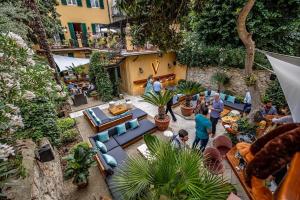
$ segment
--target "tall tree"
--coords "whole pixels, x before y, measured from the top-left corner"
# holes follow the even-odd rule
[[[42,22],[41,16],[39,11],[38,6],[35,0],[23,0],[24,5],[28,8],[27,9],[33,12],[33,18],[31,22],[29,22],[29,25],[35,34],[38,40],[38,45],[39,43],[40,48],[44,50],[49,64],[52,69],[54,69],[54,77],[57,83],[60,84],[60,80],[58,71],[52,54],[51,51],[49,44],[47,40],[46,32]]]
[[[255,112],[259,109],[261,102],[261,98],[259,89],[257,81],[255,81],[255,76],[253,73],[253,68],[255,52],[255,43],[252,38],[252,33],[248,33],[246,25],[247,17],[249,14],[255,3],[255,0],[248,0],[244,7],[242,9],[239,15],[237,22],[237,30],[238,34],[246,49],[245,69],[245,73],[246,79],[250,80],[249,81],[248,85],[252,98],[252,107],[251,112],[249,116],[252,117]]]

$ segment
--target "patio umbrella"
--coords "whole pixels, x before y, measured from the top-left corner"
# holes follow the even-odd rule
[[[300,57],[288,56],[271,52],[262,51],[267,57],[273,68],[276,74],[283,91],[288,104],[291,111],[294,122],[300,122],[300,77],[299,79],[300,73]]]

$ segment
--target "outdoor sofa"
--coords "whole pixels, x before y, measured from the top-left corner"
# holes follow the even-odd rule
[[[129,122],[125,122],[126,129],[126,133],[122,134],[123,135],[118,135],[116,126],[107,130],[109,136],[109,140],[104,143],[107,149],[107,154],[114,157],[117,162],[117,167],[112,167],[106,163],[105,159],[102,152],[97,148],[96,142],[99,138],[97,134],[93,136],[89,137],[89,142],[93,148],[97,149],[97,153],[95,157],[99,167],[100,171],[104,176],[107,184],[111,192],[113,199],[120,200],[122,199],[120,194],[116,191],[112,182],[112,179],[117,169],[120,168],[128,156],[124,149],[126,147],[134,143],[143,137],[143,135],[152,133],[156,131],[157,127],[153,123],[146,119],[138,121],[139,125],[136,129],[131,129]]]
[[[107,129],[115,126],[119,124],[127,121],[131,119],[143,119],[147,117],[147,113],[142,110],[138,108],[135,108],[124,113],[113,117],[108,117],[100,108],[96,107],[93,108],[87,109],[86,110],[82,112],[86,118],[89,122],[95,132],[100,132]]]

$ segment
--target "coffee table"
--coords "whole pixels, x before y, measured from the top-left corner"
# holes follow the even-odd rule
[[[109,112],[113,115],[118,115],[123,113],[127,111],[128,109],[126,105],[124,104],[119,104],[121,105],[117,105],[110,108],[108,108]]]

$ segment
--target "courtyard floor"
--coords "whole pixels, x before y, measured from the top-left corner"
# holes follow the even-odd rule
[[[66,195],[68,196],[70,200],[99,200],[100,195],[106,197],[110,198],[110,193],[107,187],[104,179],[99,170],[97,166],[90,168],[89,186],[86,188],[81,190],[77,190],[71,183],[66,185],[69,189],[70,193]],[[178,107],[174,109],[176,114],[177,122],[170,121],[170,130],[176,133],[181,129],[187,130],[189,134],[189,139],[188,143],[191,147],[193,141],[195,137],[195,123],[193,119],[189,120],[185,119],[177,114],[176,109],[180,109]],[[84,141],[88,141],[88,137],[95,134],[91,128],[88,122],[84,117],[82,112],[83,110],[76,111],[70,114],[70,117],[76,119],[77,125],[81,135]],[[150,104],[143,101],[141,97],[135,96],[125,96],[125,99],[130,99],[135,107],[139,108],[143,110],[148,113],[148,119],[154,122],[153,118],[157,113],[157,108]],[[230,182],[236,186],[238,196],[243,200],[249,200],[238,180],[225,159],[224,162],[225,170],[222,176]],[[145,141],[141,140],[136,143],[126,148],[126,150],[129,155],[133,155],[138,154],[137,147]],[[218,123],[216,136],[226,133],[221,123]],[[162,139],[168,139],[164,137],[162,132],[156,131],[158,132],[153,133]],[[104,109],[108,108],[108,104],[104,104],[98,105],[100,109]],[[212,146],[212,141],[210,138],[208,146]],[[94,104],[92,105],[87,105],[86,107],[97,106]],[[126,100],[119,100],[119,102],[123,102]]]

